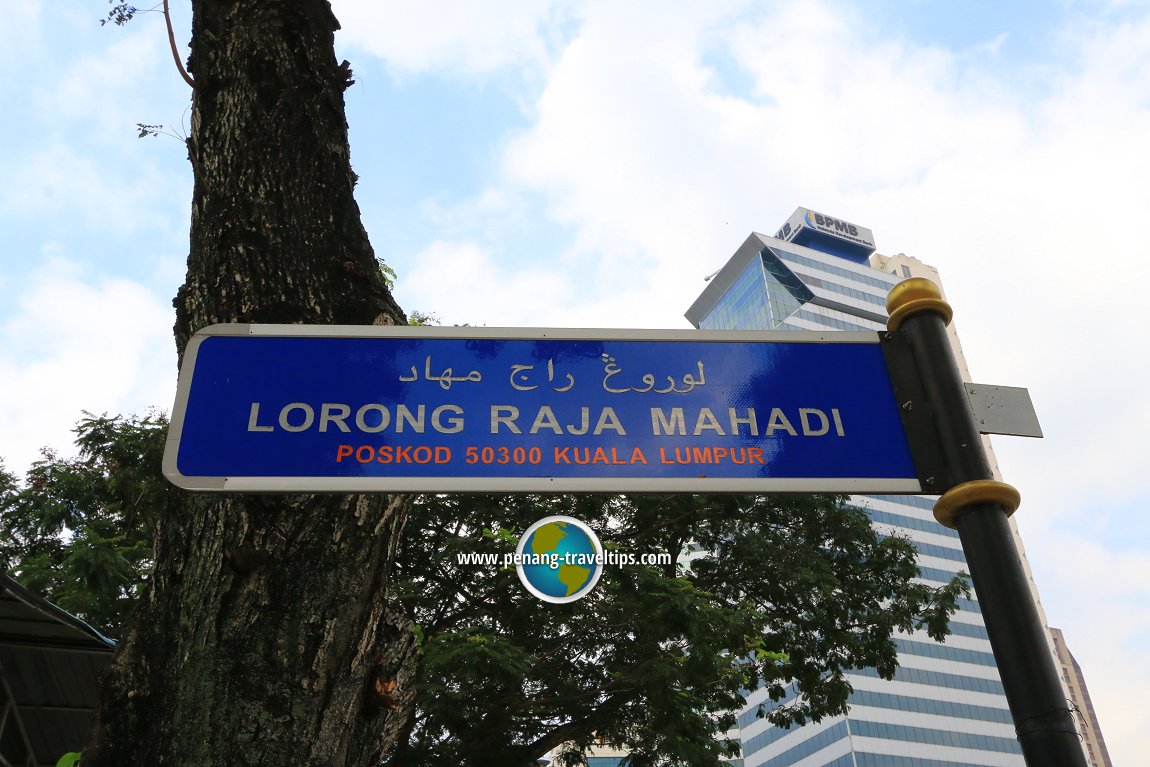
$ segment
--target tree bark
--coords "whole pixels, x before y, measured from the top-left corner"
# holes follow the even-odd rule
[[[374,765],[389,750],[411,710],[415,650],[410,622],[387,596],[389,566],[410,504],[407,496],[191,496],[173,488],[157,534],[155,572],[131,629],[105,678],[96,730],[84,757],[85,767],[139,765]],[[194,0],[191,70],[195,84],[189,155],[195,173],[187,279],[176,297],[175,339],[181,355],[189,336],[206,325],[224,322],[394,324],[406,321],[386,287],[355,203],[343,95],[351,73],[333,58],[335,19],[326,0]]]

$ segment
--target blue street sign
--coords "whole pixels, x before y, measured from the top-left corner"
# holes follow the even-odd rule
[[[877,333],[785,333],[262,325],[217,325],[196,334],[186,349],[164,461],[165,475],[178,486],[197,490],[297,492],[445,491],[684,491],[921,492]]]

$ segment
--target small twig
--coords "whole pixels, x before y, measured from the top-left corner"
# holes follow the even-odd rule
[[[187,72],[181,60],[178,52],[169,10],[169,5],[168,0],[163,0],[163,14],[165,19],[170,47],[175,63],[181,75],[185,81],[191,88],[195,89],[196,85],[194,81]]]

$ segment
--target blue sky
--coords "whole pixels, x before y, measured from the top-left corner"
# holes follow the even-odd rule
[[[1029,387],[1046,433],[1045,440],[996,439],[1003,476],[1023,492],[1018,521],[1050,622],[1060,627],[1084,668],[1112,755],[1120,765],[1146,762],[1144,690],[1150,689],[1150,525],[1143,511],[1150,487],[1145,436],[1150,430],[1150,365],[1145,354],[1149,318],[1140,295],[1148,275],[1146,222],[1150,198],[1150,6],[1146,1],[946,2],[500,0],[427,4],[336,0],[338,57],[351,60],[357,82],[347,93],[359,203],[377,251],[399,274],[397,298],[406,309],[433,312],[451,324],[686,328],[682,312],[750,231],[771,232],[802,204],[870,227],[882,252],[910,254],[940,269],[976,381]],[[45,444],[66,452],[81,410],[115,413],[171,407],[175,374],[171,304],[185,269],[191,176],[182,142],[170,137],[136,138],[135,123],[162,124],[176,135],[185,130],[190,93],[171,63],[161,16],[146,13],[124,28],[100,27],[103,2],[31,0],[6,8],[0,43],[0,408],[0,457],[21,473]],[[177,40],[188,40],[189,10],[173,3]]]

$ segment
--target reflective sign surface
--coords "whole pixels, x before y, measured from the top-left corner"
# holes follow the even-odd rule
[[[165,460],[165,473],[174,483],[191,489],[289,491],[451,490],[784,491],[918,492],[919,487],[876,335],[865,333],[741,333],[458,328],[401,328],[232,325],[211,327],[191,340],[185,357]]]

